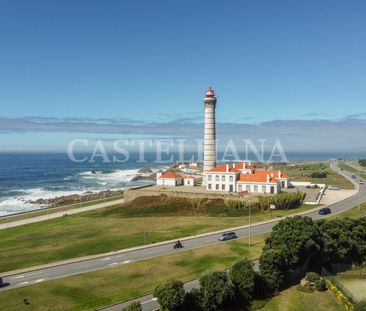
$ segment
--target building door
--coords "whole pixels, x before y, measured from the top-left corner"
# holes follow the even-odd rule
[[[230,185],[229,187],[229,191],[232,192],[233,192],[233,185]]]
[[[271,186],[270,191],[272,195],[274,192],[274,186]]]

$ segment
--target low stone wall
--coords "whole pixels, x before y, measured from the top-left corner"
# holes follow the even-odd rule
[[[188,198],[197,198],[216,199],[237,198],[240,196],[236,193],[213,193],[205,192],[191,191],[193,192],[185,191],[175,191],[171,189],[158,189],[155,187],[144,187],[146,188],[133,189],[125,190],[124,194],[124,198],[126,202],[131,201],[138,197],[145,196],[156,196],[165,195],[173,197]]]

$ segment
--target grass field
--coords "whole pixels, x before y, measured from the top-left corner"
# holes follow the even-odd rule
[[[351,278],[337,277],[337,279],[353,296],[357,301],[365,300],[366,298],[366,278],[356,278],[358,277]]]
[[[166,216],[162,216],[165,212],[158,207],[154,214],[147,210],[147,214],[141,213],[141,209],[132,210],[126,209],[122,206],[114,206],[42,222],[7,229],[0,231],[0,272],[8,271],[62,260],[77,257],[102,253],[145,244],[144,232],[147,232],[147,244],[213,231],[248,224],[247,210],[240,212],[231,210],[225,213],[225,209],[220,209],[216,207],[205,207],[210,211],[205,214],[199,209],[200,217],[195,214],[191,215],[193,207],[183,207],[174,215],[167,210]],[[273,218],[300,212],[314,208],[314,206],[303,205],[298,208],[287,211],[274,211]],[[258,210],[252,210],[252,223],[270,219],[271,213]]]
[[[357,207],[359,206],[354,207],[351,209],[343,213],[329,217],[332,218],[342,218],[347,217],[354,218],[358,218],[366,216],[366,202],[360,204],[360,208]]]
[[[208,270],[222,269],[229,267],[237,260],[242,258],[255,259],[259,257],[263,247],[265,236],[258,236],[252,238],[252,246],[248,246],[247,239],[240,239],[209,247],[205,247],[194,250],[179,252],[175,254],[98,271],[42,283],[26,287],[0,292],[1,309],[10,311],[25,310],[35,310],[39,311],[48,310],[92,310],[112,303],[129,299],[150,292],[159,284],[170,279],[177,279],[183,281],[187,281],[195,278],[200,274]],[[28,299],[30,304],[25,306],[22,299]]]
[[[310,163],[308,164],[287,164],[277,165],[276,168],[280,169],[286,172],[289,177],[294,181],[309,181],[315,183],[319,183],[329,185],[333,185],[337,186],[342,189],[354,189],[353,184],[345,178],[336,172],[331,169],[328,163]],[[312,178],[311,174],[318,171],[323,171],[327,172],[327,178]]]
[[[279,293],[279,295],[272,298],[262,307],[255,308],[256,305],[260,305],[262,303],[255,302],[252,310],[269,311],[331,311],[344,311],[344,308],[336,299],[331,293],[327,291],[323,292],[317,292],[307,293],[298,291],[295,285]]]

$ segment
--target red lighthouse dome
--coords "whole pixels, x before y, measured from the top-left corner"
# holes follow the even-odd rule
[[[208,98],[214,98],[215,96],[214,90],[213,90],[211,86],[210,85],[207,91],[206,90],[205,97]]]

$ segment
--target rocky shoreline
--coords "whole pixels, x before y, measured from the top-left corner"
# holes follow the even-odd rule
[[[57,197],[46,199],[40,199],[27,201],[26,203],[36,204],[43,205],[47,205],[48,208],[56,207],[73,204],[84,202],[101,199],[119,195],[121,195],[125,192],[122,190],[114,190],[116,191],[108,190],[97,192],[86,192],[82,194],[77,194]]]

